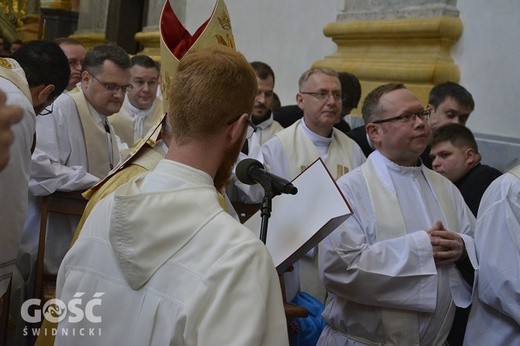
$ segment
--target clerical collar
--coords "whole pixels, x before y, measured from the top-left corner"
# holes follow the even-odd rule
[[[309,129],[305,123],[305,119],[303,117],[301,120],[301,125],[304,131],[308,138],[312,141],[314,145],[319,146],[329,146],[333,139],[331,135],[331,137],[325,137],[317,134],[313,132]]]
[[[272,112],[270,109],[269,111],[262,119],[258,119],[252,118],[253,123],[262,129],[264,129],[269,126],[272,122],[273,118]]]
[[[274,119],[273,116],[273,112],[269,111],[269,115],[267,116],[260,122],[257,124],[254,120],[253,122],[256,126],[258,128],[261,130],[265,130],[267,128],[272,124]]]
[[[415,175],[421,173],[422,173],[422,165],[414,166],[403,166],[396,163],[391,160],[382,154],[381,152],[377,151],[377,154],[380,155],[382,160],[388,168],[390,172],[391,171],[401,174],[408,175],[406,174]]]
[[[129,100],[127,96],[126,96],[124,100],[123,105],[124,109],[132,116],[141,117],[148,117],[151,113],[152,115],[153,107],[153,103],[152,106],[146,109],[140,109],[132,105]]]

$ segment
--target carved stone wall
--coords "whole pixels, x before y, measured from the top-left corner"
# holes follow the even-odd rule
[[[444,0],[403,0],[399,1],[369,0],[345,0],[340,4],[341,10],[336,22],[328,24],[324,29],[324,34],[332,39],[338,46],[337,52],[318,61],[313,65],[322,65],[331,67],[339,71],[347,71],[355,74],[360,80],[363,92],[362,98],[374,88],[381,84],[389,82],[404,82],[420,99],[423,104],[427,104],[429,91],[437,83],[448,80],[456,82],[460,79],[460,72],[453,60],[450,52],[453,45],[462,35],[462,22],[458,17],[459,13],[455,6],[456,1]]]

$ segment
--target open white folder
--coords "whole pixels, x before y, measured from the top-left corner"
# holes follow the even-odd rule
[[[271,255],[278,272],[283,273],[293,264],[321,241],[349,217],[352,212],[347,202],[331,175],[322,161],[318,159],[291,182],[298,189],[298,193],[294,195],[282,194],[272,199],[272,211],[268,223],[266,245]],[[259,211],[243,224],[260,237],[261,221],[261,211]]]

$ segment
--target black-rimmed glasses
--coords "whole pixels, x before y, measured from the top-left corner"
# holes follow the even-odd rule
[[[54,100],[50,105],[44,108],[39,114],[39,115],[44,116],[51,114],[53,111],[53,104]]]
[[[257,131],[257,127],[252,121],[249,117],[247,120],[247,122],[248,126],[246,134],[246,138],[249,139],[252,137],[253,133],[254,133]]]
[[[75,69],[81,70],[82,64],[83,64],[83,60],[71,59],[69,59],[68,62],[70,67],[74,68]]]
[[[254,124],[249,116],[246,121],[248,125],[246,135],[246,139],[248,139],[252,137],[253,133],[257,131],[257,125]],[[238,120],[242,116],[239,116],[227,122],[227,125],[230,125]]]
[[[115,93],[121,90],[123,92],[121,93],[126,93],[127,90],[132,88],[132,85],[130,84],[124,86],[120,86],[116,84],[112,83],[105,83],[96,78],[95,76],[91,74],[92,78],[102,85],[108,91]]]
[[[415,121],[418,116],[421,120],[426,121],[430,120],[431,112],[430,110],[422,110],[422,111],[414,113],[397,116],[385,119],[371,121],[371,123],[378,124],[394,121],[400,122],[403,123],[407,123],[411,121]]]

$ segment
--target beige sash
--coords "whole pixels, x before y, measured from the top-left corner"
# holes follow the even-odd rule
[[[120,111],[108,117],[109,122],[114,128],[117,134],[120,138],[122,142],[126,143],[130,147],[132,147],[134,142],[133,137],[134,133],[133,128],[133,118],[122,106]]]
[[[515,176],[519,179],[520,179],[520,165],[517,165],[517,166],[510,170],[509,173],[513,174]]]
[[[82,92],[68,94],[75,101],[82,127],[87,155],[87,168],[88,172],[100,178],[104,177],[111,171],[110,162],[109,150],[112,150],[113,164],[115,165],[119,160],[119,154],[115,134],[113,128],[110,134],[112,144],[112,148],[108,148],[106,133],[105,129],[96,123],[92,116],[88,107],[87,102]]]
[[[301,127],[301,119],[286,129],[275,134],[281,142],[289,160],[289,165],[291,172],[291,178],[296,177],[319,157],[318,151],[315,145],[308,138]],[[352,168],[353,156],[353,150],[351,141],[347,136],[337,129],[333,129],[333,140],[329,146],[326,166],[335,179],[337,179],[346,173]]]
[[[378,168],[373,159],[368,159],[366,163],[360,166],[367,184],[369,195],[374,211],[374,215],[376,222],[376,237],[377,241],[382,241],[395,238],[406,235],[406,229],[403,214],[395,191],[391,191],[381,180],[377,173],[381,168],[386,170],[386,166]],[[419,345],[418,321],[416,312],[389,308],[381,308],[382,323],[385,333],[385,344],[394,345]],[[448,229],[453,230],[458,230],[458,221],[454,212],[455,210],[452,200],[447,196],[443,188],[440,176],[422,165],[422,170],[427,179],[430,183],[440,205],[445,220],[447,220]],[[448,329],[452,326],[444,323],[441,328],[439,335],[443,334],[444,329]]]
[[[7,58],[0,58],[0,76],[12,82],[28,99],[32,103],[32,97],[28,83],[24,74],[23,76],[19,73],[14,70],[24,71],[23,70],[16,60]]]
[[[276,121],[274,119],[271,124],[267,127],[263,129],[259,128],[260,132],[259,130],[260,140],[259,138],[260,145],[264,143],[265,143],[265,141],[271,138],[275,133],[279,132],[285,128]]]

